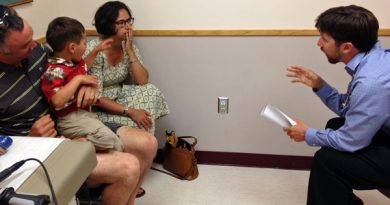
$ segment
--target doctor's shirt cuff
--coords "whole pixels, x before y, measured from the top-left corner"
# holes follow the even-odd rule
[[[317,130],[313,128],[308,128],[306,132],[305,137],[306,143],[310,146],[320,146],[320,145],[317,139],[316,134]]]

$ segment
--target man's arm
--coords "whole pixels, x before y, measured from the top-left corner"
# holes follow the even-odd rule
[[[99,92],[98,88],[93,86],[84,85],[80,87],[80,88],[77,95],[77,107],[82,108],[86,108],[84,107],[90,106],[96,103],[99,98]]]
[[[354,91],[356,94],[351,96],[349,110],[346,114],[345,118],[346,120],[344,125],[337,130],[327,129],[322,129],[310,128],[301,121],[297,120],[297,125],[288,128],[284,128],[284,130],[290,137],[296,141],[301,141],[305,140],[308,145],[313,146],[324,146],[331,147],[339,151],[354,152],[363,148],[370,144],[373,137],[378,131],[387,119],[386,113],[390,113],[388,106],[390,103],[390,94],[386,93],[386,88],[382,86],[380,82],[373,82],[369,84],[365,83],[360,83],[355,87]]]
[[[390,104],[390,95],[387,91],[387,89],[380,80],[376,79],[369,81],[367,79],[359,80],[355,85],[349,101],[348,110],[345,114],[345,122],[343,126],[336,130],[326,129],[317,129],[309,128],[306,133],[306,141],[309,145],[328,146],[341,151],[354,152],[363,148],[370,144],[373,137],[376,134],[387,119],[390,112],[388,105]]]
[[[74,96],[78,89],[81,84],[93,86],[97,87],[98,84],[96,76],[86,75],[79,75],[75,77],[57,92],[56,93],[51,99],[51,104],[56,108],[63,108],[68,101]]]

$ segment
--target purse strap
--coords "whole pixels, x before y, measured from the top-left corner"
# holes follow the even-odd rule
[[[191,144],[192,148],[193,146],[194,148],[197,143],[197,138],[192,136],[181,136],[177,138],[180,139],[192,139],[195,141]]]
[[[178,179],[182,180],[186,180],[186,179],[170,172],[159,169],[152,166],[150,169],[153,170],[166,174]]]

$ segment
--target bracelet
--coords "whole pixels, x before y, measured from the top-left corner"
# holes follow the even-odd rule
[[[122,115],[127,116],[128,116],[128,112],[129,114],[128,109],[128,108],[124,106],[123,110]]]
[[[140,61],[137,59],[133,61],[130,61],[130,64],[132,64]]]

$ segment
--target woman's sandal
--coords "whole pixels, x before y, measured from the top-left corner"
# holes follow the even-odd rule
[[[146,191],[141,187],[140,186],[137,192],[136,197],[137,198],[139,198],[145,195]]]

